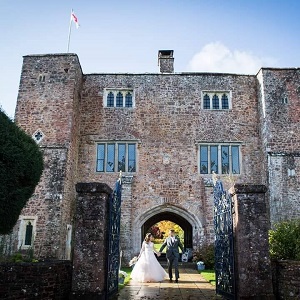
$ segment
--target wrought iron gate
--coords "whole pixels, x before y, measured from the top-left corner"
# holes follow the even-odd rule
[[[111,193],[108,209],[108,246],[107,269],[107,278],[106,299],[115,294],[118,290],[118,276],[120,264],[120,228],[121,206],[121,191],[122,187],[121,180],[121,174],[115,185],[115,188],[112,194]]]
[[[233,234],[232,201],[231,195],[223,189],[223,183],[218,179],[214,184],[214,223],[216,239],[215,242],[215,261],[216,283],[216,292],[228,299],[235,299],[235,289],[234,266],[234,239]]]

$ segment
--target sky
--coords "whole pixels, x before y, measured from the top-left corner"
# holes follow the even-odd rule
[[[77,53],[84,73],[158,73],[157,57],[159,50],[174,50],[174,64],[175,72],[214,72],[246,74],[256,74],[261,67],[300,67],[300,0],[162,0],[111,0],[107,1],[95,0],[54,0],[48,1],[26,0],[0,0],[0,106],[13,119],[15,110],[22,64],[23,56],[31,54],[67,53],[71,8],[81,24],[78,30],[72,22],[69,53]]]

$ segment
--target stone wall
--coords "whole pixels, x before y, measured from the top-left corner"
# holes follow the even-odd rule
[[[263,177],[267,186],[269,187],[268,202],[270,208],[271,224],[273,225],[281,220],[293,218],[299,218],[300,214],[299,200],[300,196],[299,184],[300,176],[299,160],[300,154],[300,128],[299,124],[300,114],[300,68],[286,69],[276,69],[262,68],[257,76],[258,80],[258,92],[260,123],[260,129],[262,140],[262,149],[265,153],[262,162]]]
[[[109,195],[113,192],[106,184],[98,183],[78,183],[76,186],[77,194],[76,216],[75,227],[74,247],[73,266],[72,291],[72,299],[101,299],[105,297],[107,274],[107,261],[108,251],[107,247],[108,205]]]
[[[237,184],[229,191],[233,194],[234,210],[233,218],[234,236],[235,264],[235,275],[236,281],[237,299],[243,300],[252,299],[274,299],[272,281],[272,277],[271,264],[269,256],[268,236],[269,222],[269,215],[267,209],[265,196],[266,188],[264,185],[247,185]]]
[[[51,55],[33,55],[24,57],[15,117],[16,123],[31,136],[38,131],[42,133],[43,137],[39,144],[43,152],[45,168],[41,180],[32,197],[21,213],[21,216],[36,216],[36,228],[34,244],[34,251],[36,256],[41,257],[69,258],[66,249],[67,226],[73,223],[76,179],[77,178],[79,115],[78,113],[82,86],[82,72],[77,56],[73,54],[55,54]],[[14,228],[12,252],[17,250],[19,225],[19,221]]]
[[[137,253],[141,245],[141,227],[153,212],[168,212],[184,216],[192,227],[194,247],[205,240],[213,242],[213,200],[210,176],[199,173],[199,143],[236,143],[240,144],[241,164],[241,175],[219,175],[227,189],[234,183],[249,182],[256,184],[265,184],[270,187],[267,204],[270,208],[272,224],[281,218],[290,217],[289,211],[293,211],[292,217],[299,217],[299,163],[300,135],[299,120],[300,116],[299,103],[300,92],[299,69],[262,69],[257,76],[247,75],[205,73],[123,74],[93,74],[83,75],[77,55],[71,54],[25,55],[22,70],[15,120],[30,136],[39,129],[45,136],[39,144],[43,150],[46,167],[42,179],[35,192],[22,214],[37,216],[34,249],[43,256],[67,257],[66,244],[67,228],[72,228],[75,211],[75,183],[80,182],[106,182],[111,188],[118,176],[117,172],[107,173],[96,173],[96,144],[101,141],[130,141],[137,144],[137,171],[133,175],[131,187],[123,191],[125,195],[123,225],[128,225],[122,238],[125,251],[132,251],[125,254],[127,258]],[[201,104],[202,91],[225,91],[231,95],[232,108],[228,110],[203,110]],[[133,90],[134,108],[122,108],[104,107],[106,88]],[[13,247],[16,251],[18,223],[10,239],[14,243]],[[167,61],[173,64],[173,58]]]
[[[71,282],[72,266],[70,262],[64,261],[56,261],[52,262],[22,263],[0,263],[0,298],[10,300],[10,299],[19,300],[33,299],[54,300],[64,300],[68,299],[71,288]]]
[[[141,229],[136,225],[153,211],[168,211],[186,213],[192,221],[194,246],[205,239],[212,240],[214,235],[212,226],[213,202],[211,186],[206,186],[203,180],[211,176],[200,175],[198,168],[198,142],[216,143],[237,142],[241,144],[241,175],[225,176],[220,176],[223,181],[231,181],[261,183],[261,155],[257,119],[256,76],[244,76],[217,74],[96,74],[84,76],[84,82],[80,112],[81,118],[78,174],[80,182],[105,182],[112,187],[117,177],[117,173],[96,173],[96,143],[100,141],[135,141],[137,145],[138,166],[131,185],[131,219],[123,219],[124,223],[131,224],[134,229],[131,234],[133,246],[131,256],[140,250],[141,242]],[[232,91],[232,110],[224,111],[204,111],[201,107],[201,94],[202,90],[217,90]],[[106,108],[103,103],[104,88],[133,88],[135,97],[135,108]]]
[[[300,299],[300,261],[272,261],[273,280],[273,284],[274,292],[279,300],[291,300]]]
[[[270,210],[271,224],[274,225],[274,224],[284,220],[296,219],[300,219],[300,191],[299,187],[300,177],[300,152],[298,153],[290,153],[270,154],[268,158],[268,170],[270,185],[269,183]]]

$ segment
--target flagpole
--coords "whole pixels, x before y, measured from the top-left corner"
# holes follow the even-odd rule
[[[73,8],[71,11],[70,20],[69,29],[68,40],[67,53],[69,53],[70,40],[71,32],[72,22],[72,18]]]

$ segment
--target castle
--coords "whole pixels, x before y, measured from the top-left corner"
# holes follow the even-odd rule
[[[222,74],[218,73],[175,73],[173,50],[160,50],[158,54],[159,73],[83,74],[77,54],[53,54],[24,56],[15,117],[16,123],[35,139],[43,152],[45,168],[40,182],[34,194],[24,209],[12,233],[6,240],[10,252],[33,247],[35,253],[42,257],[71,258],[72,240],[76,198],[75,184],[79,182],[103,182],[112,187],[121,170],[124,178],[123,189],[121,229],[121,247],[126,257],[130,258],[139,251],[142,239],[149,227],[162,220],[171,220],[182,227],[185,234],[184,243],[186,248],[193,248],[206,241],[214,241],[213,216],[212,173],[216,173],[228,189],[234,183],[266,184],[268,191],[268,205],[272,224],[284,219],[300,218],[300,68],[281,69],[263,68],[255,75]]]

